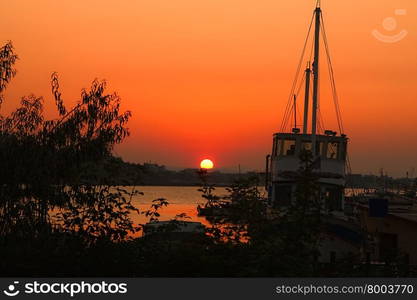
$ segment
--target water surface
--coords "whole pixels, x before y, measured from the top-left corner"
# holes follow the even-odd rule
[[[191,218],[184,219],[186,220],[198,222],[208,225],[207,219],[197,216],[197,205],[206,203],[204,198],[203,198],[198,186],[186,187],[188,186],[139,186],[134,188],[145,194],[143,195],[138,195],[133,197],[133,205],[141,211],[144,211],[150,208],[153,199],[164,198],[169,202],[169,205],[160,209],[160,221],[173,219],[178,214],[184,213]],[[135,214],[131,216],[135,223],[145,223],[149,220],[144,216]],[[222,187],[219,187],[214,190],[215,195],[226,195],[226,188]]]

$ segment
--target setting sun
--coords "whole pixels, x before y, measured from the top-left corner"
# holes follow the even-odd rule
[[[214,166],[213,162],[209,159],[205,159],[203,160],[202,160],[200,164],[200,168],[205,169],[212,169]]]

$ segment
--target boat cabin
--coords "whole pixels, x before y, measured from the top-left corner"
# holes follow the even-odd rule
[[[299,156],[302,150],[306,150],[313,151],[311,134],[285,133],[277,133],[273,135],[273,142],[272,153],[269,159],[269,186],[268,186],[270,206],[275,207],[282,205],[288,205],[294,197],[296,186],[293,175],[298,171],[301,162]],[[343,210],[343,198],[345,182],[345,170],[348,138],[344,135],[337,136],[335,132],[327,130],[325,135],[316,135],[316,141],[314,165],[315,172],[319,177],[318,182],[320,186],[320,192],[327,207],[332,210]]]

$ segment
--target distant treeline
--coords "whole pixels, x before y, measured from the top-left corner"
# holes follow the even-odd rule
[[[152,163],[142,163],[144,164],[125,162],[121,157],[113,157],[91,167],[92,175],[88,179],[94,181],[89,183],[99,183],[100,178],[113,178],[111,184],[122,185],[154,185],[177,186],[197,186],[202,184],[197,173],[198,169],[187,168],[179,171],[169,170],[165,166]],[[347,187],[363,188],[392,187],[412,186],[413,179],[407,178],[394,178],[386,176],[367,175],[357,174],[350,174],[346,176],[346,183]],[[244,179],[257,177],[260,185],[263,185],[265,181],[265,173],[253,172],[248,172],[240,174],[234,173],[225,173],[218,171],[210,171],[209,176],[210,183],[219,186],[231,186],[236,179]]]
[[[349,174],[351,175],[347,175],[346,182],[347,187],[360,188],[367,188],[369,189],[385,187],[385,188],[400,189],[407,189],[414,188],[417,184],[417,178],[395,178],[384,175],[383,176],[371,175],[353,174]]]
[[[153,185],[176,186],[198,186],[202,184],[198,174],[198,169],[187,168],[179,171],[169,170],[164,166],[152,163],[142,163],[144,164],[125,162],[119,157],[113,157],[91,167],[91,173],[88,179],[92,184],[96,183],[100,183],[100,178],[112,178],[110,184],[121,185]],[[236,179],[244,179],[258,177],[259,183],[262,185],[264,181],[264,173],[248,172],[240,174],[224,173],[217,171],[210,171],[209,176],[209,183],[218,186],[231,186]]]

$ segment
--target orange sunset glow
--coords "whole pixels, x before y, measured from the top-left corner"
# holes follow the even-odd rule
[[[122,110],[133,111],[129,126],[132,135],[115,148],[115,154],[130,162],[151,161],[172,168],[194,168],[203,155],[214,158],[220,170],[237,172],[238,164],[245,170],[264,170],[265,155],[271,152],[273,133],[279,129],[305,37],[315,4],[314,0],[275,1],[229,0],[197,1],[193,0],[89,1],[32,1],[16,0],[3,3],[0,20],[0,36],[3,43],[11,39],[19,57],[16,66],[18,72],[6,91],[2,111],[6,114],[16,108],[20,97],[31,93],[44,97],[47,117],[56,116],[55,104],[50,91],[50,75],[58,71],[63,98],[69,106],[79,100],[81,89],[89,86],[94,78],[107,79],[109,92],[116,91],[122,99]],[[341,1],[321,0],[345,130],[350,140],[349,151],[353,172],[376,174],[381,167],[392,176],[403,176],[417,166],[417,0],[361,0]],[[323,72],[320,95],[320,108],[326,129],[337,129],[327,72]],[[402,32],[401,39],[394,42],[383,42],[374,35],[375,30],[381,36],[391,37]],[[394,13],[402,8],[403,14]]]

